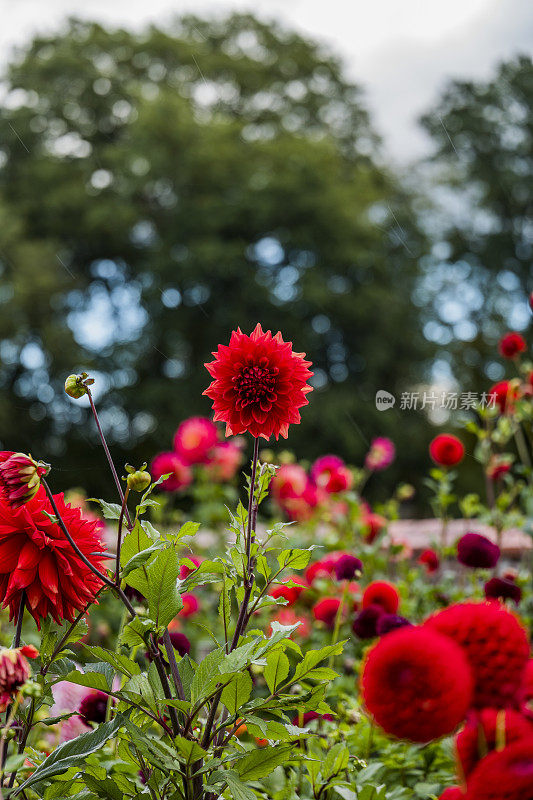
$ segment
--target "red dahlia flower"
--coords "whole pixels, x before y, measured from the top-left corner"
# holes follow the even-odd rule
[[[308,477],[303,467],[297,464],[285,464],[281,466],[272,480],[270,487],[271,492],[274,498],[279,502],[286,498],[299,497],[305,492],[308,482]]]
[[[497,406],[502,414],[507,413],[513,413],[515,403],[519,396],[519,387],[512,381],[508,381],[504,380],[497,383],[491,387],[488,394],[491,406]]]
[[[518,741],[498,752],[493,752],[481,760],[468,781],[468,787],[467,796],[468,800],[533,800],[533,736]]]
[[[14,509],[18,508],[34,498],[41,487],[41,478],[48,474],[50,466],[41,461],[37,462],[30,456],[23,453],[12,453],[4,450],[0,455],[0,493]]]
[[[186,593],[180,596],[184,605],[179,612],[177,617],[186,618],[193,615],[198,611],[199,605],[197,598],[191,593]]]
[[[360,611],[356,616],[352,625],[352,629],[355,635],[362,640],[374,638],[378,635],[378,627],[379,621],[385,612],[381,606],[377,605],[371,605]]]
[[[188,555],[187,557],[186,555],[187,563],[181,564],[180,569],[179,576],[181,580],[185,579],[199,567],[203,560],[203,558],[198,556],[194,556]]]
[[[498,456],[496,455],[491,458],[486,470],[487,477],[491,480],[495,482],[501,478],[510,471],[512,464],[512,458],[505,456]]]
[[[518,332],[510,332],[503,336],[499,343],[499,351],[502,356],[510,359],[514,358],[521,353],[526,351],[527,347],[525,340]]]
[[[303,614],[297,614],[292,608],[282,607],[272,618],[271,622],[277,622],[281,625],[286,626],[291,626],[300,623],[298,628],[291,634],[289,638],[307,638],[311,632],[311,626],[309,618]],[[269,637],[273,632],[271,624],[269,627]]]
[[[301,576],[297,575],[291,575],[286,578],[286,583],[284,584],[274,584],[270,590],[269,595],[274,598],[284,598],[287,602],[287,606],[293,605],[307,586],[307,584]],[[297,584],[297,586],[290,586],[286,584],[290,582]]]
[[[444,791],[440,796],[439,800],[466,800],[466,797],[463,791],[460,787],[447,787]]]
[[[96,593],[103,583],[79,558],[57,523],[51,522],[43,511],[53,515],[53,510],[47,498],[43,498],[17,510],[11,508],[7,502],[0,500],[0,598],[4,608],[9,606],[11,619],[17,620],[22,593],[26,593],[26,604],[39,628],[41,619],[51,615],[59,625],[63,619],[73,621],[77,613],[93,602]],[[102,572],[103,558],[92,553],[102,553],[105,547],[100,537],[101,522],[85,519],[80,510],[65,503],[62,494],[54,495],[55,502],[69,532],[83,554]]]
[[[155,456],[151,465],[151,473],[154,481],[158,480],[162,475],[168,474],[169,476],[160,485],[161,489],[171,493],[185,488],[191,484],[193,479],[193,475],[190,466],[184,462],[180,456],[173,452],[162,452]]]
[[[27,659],[33,659],[38,656],[38,652],[35,647],[29,645],[20,648],[12,649],[4,648],[0,649],[0,712],[4,712],[11,701],[12,697],[31,675],[31,671]]]
[[[336,616],[341,603],[340,599],[332,597],[325,597],[317,602],[313,607],[312,610],[313,615],[316,620],[321,621],[329,628],[333,628]]]
[[[467,779],[483,756],[492,751],[509,745],[521,739],[533,736],[533,724],[521,714],[511,709],[502,710],[492,709],[484,709],[477,713],[470,714],[464,727],[457,735],[455,744],[457,757],[462,774]]]
[[[227,482],[232,480],[242,463],[243,459],[242,446],[235,440],[222,442],[216,445],[209,451],[208,458],[205,468],[208,475],[214,480],[218,482]]]
[[[392,584],[384,581],[374,581],[365,589],[362,600],[362,609],[366,608],[372,605],[380,605],[384,611],[390,614],[395,614],[398,609],[400,600],[398,592]]]
[[[264,332],[259,323],[249,337],[238,329],[232,333],[229,346],[219,345],[214,361],[204,364],[214,380],[203,393],[213,399],[214,420],[226,422],[226,435],[238,434],[247,431],[253,436],[268,439],[272,436],[287,438],[289,425],[300,422],[299,408],[309,403],[305,395],[313,389],[307,382],[312,374],[308,368],[312,363],[303,359],[305,354],[293,352],[291,342],[284,342],[280,331],[273,338],[270,331]]]
[[[471,568],[493,568],[497,563],[500,557],[500,548],[483,535],[472,532],[468,532],[461,537],[457,543],[457,558],[460,563]]]
[[[463,648],[471,666],[474,679],[474,691],[472,704],[474,708],[505,708],[516,704],[530,650],[527,633],[516,617],[503,606],[495,602],[468,602],[450,606],[432,616],[424,623],[425,627],[449,636]]]
[[[386,733],[402,739],[423,743],[451,733],[464,717],[471,702],[472,690],[472,674],[466,658],[460,647],[447,637],[425,628],[412,626],[393,631],[382,638],[368,652],[364,665],[361,680],[361,687],[364,704],[376,722]]]
[[[377,619],[376,630],[377,636],[382,636],[400,628],[412,626],[412,623],[404,617],[396,614],[384,613]]]
[[[433,461],[440,466],[453,466],[459,463],[464,458],[465,448],[461,441],[455,436],[451,434],[439,434],[431,442],[429,446],[430,455]]]
[[[210,419],[202,417],[192,417],[183,421],[179,426],[174,436],[173,445],[175,451],[186,464],[191,464],[204,463],[208,461],[208,452],[217,444],[218,438],[218,431],[216,426]]]
[[[311,469],[311,478],[319,488],[330,494],[335,494],[346,490],[350,488],[353,482],[353,477],[350,471],[339,457],[332,455],[327,455],[317,459],[314,463]]]
[[[380,533],[386,527],[387,521],[382,515],[370,511],[363,514],[362,521],[364,538],[367,543],[372,544]]]
[[[440,561],[438,555],[434,550],[430,549],[425,549],[421,554],[418,559],[418,563],[424,566],[427,572],[427,573],[431,574],[437,571],[440,565]]]
[[[335,573],[337,580],[350,580],[362,574],[363,570],[363,565],[360,559],[348,553],[342,553],[335,564]]]
[[[484,585],[484,591],[486,599],[499,599],[503,600],[510,599],[517,605],[520,603],[522,596],[522,591],[520,587],[513,579],[507,578],[493,577]]]

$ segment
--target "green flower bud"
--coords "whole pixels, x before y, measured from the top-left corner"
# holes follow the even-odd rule
[[[151,482],[151,475],[143,469],[142,469],[131,472],[128,471],[127,479],[127,485],[130,490],[141,492],[148,488]]]
[[[88,378],[88,373],[84,372],[77,375],[73,374],[67,377],[65,384],[65,393],[74,399],[78,399],[87,394],[87,386],[94,384],[94,379]]]

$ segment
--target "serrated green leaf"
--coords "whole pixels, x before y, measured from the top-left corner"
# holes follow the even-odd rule
[[[274,693],[278,685],[286,679],[289,673],[289,661],[284,652],[280,650],[276,650],[267,655],[267,664],[264,670],[264,677],[271,693]]]
[[[121,505],[107,502],[102,499],[94,498],[88,498],[86,502],[94,502],[99,504],[102,510],[103,515],[106,519],[113,520],[117,520],[120,518],[121,510]]]
[[[129,677],[140,673],[140,668],[138,664],[122,654],[109,651],[99,646],[85,646],[85,650],[100,661],[110,664],[115,670]]]
[[[231,715],[236,714],[241,707],[247,702],[251,694],[253,685],[251,677],[247,671],[246,672],[238,673],[224,689],[221,696],[222,703],[224,704]]]
[[[282,764],[286,764],[290,757],[292,750],[290,747],[279,746],[277,747],[269,747],[251,751],[246,755],[235,763],[234,767],[237,771],[241,780],[246,782],[258,780],[270,774],[278,766]]]
[[[146,568],[147,582],[147,596],[150,617],[154,620],[157,627],[166,627],[177,614],[182,606],[182,602],[177,587],[177,583],[179,575],[179,558],[174,547],[170,546],[159,552]]]

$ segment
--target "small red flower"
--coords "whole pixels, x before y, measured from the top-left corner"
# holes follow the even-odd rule
[[[217,444],[218,438],[218,431],[216,426],[210,419],[202,417],[192,417],[183,421],[179,426],[174,436],[173,445],[175,451],[186,464],[206,463],[208,460],[208,452]]]
[[[430,455],[433,461],[440,466],[453,466],[459,463],[463,459],[465,451],[464,445],[457,437],[451,434],[440,434],[433,439],[429,446]]]
[[[501,604],[494,602],[467,602],[450,606],[433,615],[424,623],[424,627],[449,636],[463,648],[471,666],[474,680],[473,708],[505,708],[516,704],[530,650],[527,633],[516,617]]]
[[[464,727],[458,734],[456,738],[456,754],[463,775],[468,778],[471,773],[484,755],[498,748],[500,742],[506,746],[526,737],[533,736],[533,724],[521,714],[511,709],[502,710],[492,709],[484,709],[479,712],[470,714]]]
[[[381,515],[370,511],[364,513],[362,518],[363,530],[363,536],[366,542],[370,544],[373,543],[378,536],[387,525],[387,520]]]
[[[64,618],[72,622],[77,613],[94,600],[95,594],[101,586],[101,581],[79,558],[57,523],[50,521],[44,511],[53,516],[54,512],[46,496],[16,510],[0,499],[0,601],[10,609],[10,618],[17,620],[22,593],[26,593],[26,604],[39,628],[41,619],[51,615],[59,625]],[[66,504],[62,494],[54,495],[55,502],[69,532],[84,555],[101,571],[103,558],[92,554],[104,552],[105,547],[100,537],[101,522],[84,517],[79,509]]]
[[[274,598],[284,598],[287,602],[287,606],[293,605],[307,586],[307,584],[301,576],[297,575],[291,575],[286,578],[286,584],[274,584],[270,590],[269,595]],[[289,581],[298,585],[296,586],[288,586]]]
[[[293,352],[291,342],[284,342],[280,331],[273,338],[270,331],[264,332],[259,323],[249,337],[238,329],[232,333],[229,346],[219,345],[214,361],[204,364],[214,380],[204,393],[213,400],[214,420],[226,422],[226,435],[238,434],[248,431],[253,436],[268,439],[272,436],[287,438],[289,425],[300,422],[299,408],[309,403],[305,395],[313,389],[307,382],[312,374],[308,368],[312,363],[304,359],[305,354]]]
[[[500,548],[483,535],[472,532],[468,532],[461,537],[457,543],[457,556],[460,563],[471,568],[493,568],[497,563],[500,557]]]
[[[27,660],[35,658],[39,655],[37,650],[32,646],[26,646],[14,649],[0,648],[0,712],[4,711],[11,701],[13,696],[23,684],[27,681],[31,674],[31,670]]]
[[[493,385],[489,391],[488,395],[491,405],[496,405],[502,414],[507,413],[513,413],[516,400],[518,399],[519,393],[519,388],[514,382],[504,380]]]
[[[463,652],[450,638],[424,628],[411,626],[394,631],[381,638],[369,651],[365,660],[361,680],[361,688],[364,705],[375,721],[386,733],[402,739],[423,743],[451,733],[464,717],[471,702],[472,688],[472,677],[470,668]]]
[[[299,497],[304,493],[308,484],[308,477],[303,467],[297,464],[284,464],[279,468],[270,485],[270,490],[274,498],[279,502],[287,498]]]
[[[189,639],[182,633],[178,631],[170,631],[169,634],[171,642],[174,648],[179,654],[182,657],[190,652],[191,645]]]
[[[173,452],[162,452],[155,456],[151,465],[151,471],[154,481],[159,479],[163,475],[168,474],[169,476],[159,485],[163,490],[169,492],[178,491],[185,488],[191,484],[193,479],[192,471],[189,465],[185,463],[181,457]]]
[[[379,605],[386,612],[390,614],[395,614],[398,609],[400,600],[398,592],[392,584],[384,581],[374,581],[365,589],[362,600],[362,608],[364,609],[372,605]]]
[[[187,577],[199,567],[203,560],[202,557],[187,555],[187,562],[193,562],[191,563],[185,563],[180,566],[179,576],[182,581]]]
[[[491,753],[481,760],[468,781],[467,800],[533,800],[533,736],[518,741],[498,752]]]
[[[33,499],[41,489],[41,478],[47,475],[50,469],[50,465],[35,461],[31,456],[18,452],[2,451],[0,455],[0,493],[11,506],[16,509]]]
[[[424,566],[427,572],[431,574],[438,570],[440,565],[440,561],[438,555],[434,550],[430,549],[425,549],[421,554],[418,559],[418,563]]]
[[[525,340],[518,332],[510,332],[503,336],[499,343],[499,351],[502,356],[510,359],[514,358],[521,353],[526,351],[527,347]]]
[[[333,455],[326,455],[316,460],[311,469],[311,478],[319,488],[330,494],[335,494],[346,490],[350,488],[353,482],[353,478],[352,474],[341,459]]]
[[[332,597],[325,597],[317,602],[313,607],[312,610],[313,615],[316,620],[324,622],[328,628],[333,628],[334,622],[341,603],[340,599]]]
[[[197,598],[192,593],[186,593],[180,596],[184,605],[179,612],[178,617],[182,618],[186,618],[193,615],[198,611],[199,605]]]
[[[512,459],[508,457],[495,455],[491,458],[486,470],[487,477],[494,482],[502,478],[504,475],[508,473],[512,465]]]

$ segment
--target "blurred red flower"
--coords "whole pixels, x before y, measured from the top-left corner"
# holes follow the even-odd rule
[[[350,488],[353,482],[353,477],[351,472],[340,457],[332,455],[326,455],[317,459],[314,463],[311,469],[311,478],[319,488],[330,494],[338,493],[346,490]]]
[[[247,431],[253,436],[268,439],[272,436],[287,438],[289,425],[300,422],[299,408],[309,403],[305,395],[313,389],[307,382],[312,374],[308,368],[312,363],[304,359],[305,354],[293,352],[291,342],[284,342],[280,331],[273,338],[270,331],[264,332],[259,323],[249,337],[238,329],[232,333],[229,346],[219,345],[214,361],[204,364],[214,380],[203,393],[213,400],[214,420],[226,422],[226,435],[238,434]]]
[[[516,705],[530,651],[526,630],[515,616],[498,602],[467,602],[450,606],[428,618],[423,626],[449,636],[464,649],[472,669],[474,680],[473,708],[503,708]]]
[[[526,351],[527,347],[525,339],[517,332],[509,332],[502,337],[499,343],[499,351],[502,356],[510,359],[514,358],[521,353]]]
[[[197,598],[192,593],[186,593],[180,596],[184,605],[179,612],[178,617],[182,618],[186,618],[193,615],[197,612],[199,608],[199,604]]]
[[[207,461],[205,465],[205,469],[208,475],[215,481],[226,482],[232,480],[242,463],[243,459],[242,447],[236,439],[232,441],[227,441],[216,444],[209,452]]]
[[[390,614],[395,614],[398,609],[400,600],[397,589],[390,583],[383,581],[374,581],[368,585],[364,592],[362,600],[362,608],[364,609],[372,605],[378,605],[386,612]]]
[[[341,603],[340,599],[332,597],[326,597],[316,602],[312,609],[313,616],[316,620],[324,622],[328,628],[332,628]]]
[[[174,450],[186,464],[206,463],[208,460],[208,452],[217,444],[218,438],[218,431],[216,426],[210,419],[203,417],[192,417],[183,421],[179,426],[174,436],[173,443]]]
[[[533,736],[518,741],[498,752],[491,753],[481,760],[470,777],[467,794],[468,800],[533,800]]]
[[[365,458],[365,467],[372,471],[380,471],[385,469],[393,463],[395,456],[395,447],[393,442],[386,437],[377,437],[371,441],[370,449]]]
[[[463,719],[471,702],[472,690],[472,674],[466,658],[460,647],[448,637],[425,628],[410,626],[389,633],[370,649],[366,657],[361,678],[361,687],[364,705],[379,726],[388,734],[415,742],[424,743],[451,733]]]
[[[287,602],[287,606],[293,605],[307,586],[305,581],[300,575],[289,575],[286,579],[286,583],[282,584],[274,584],[270,590],[269,595],[274,598],[284,598]],[[299,584],[296,586],[288,586],[288,582]]]
[[[39,654],[35,647],[30,645],[19,648],[13,649],[4,648],[0,649],[0,712],[4,712],[11,701],[13,696],[23,684],[27,681],[31,674],[31,670],[27,660],[36,658]]]
[[[440,561],[438,555],[434,550],[430,549],[425,549],[421,554],[418,559],[418,563],[424,566],[427,572],[431,574],[438,570],[440,565]]]
[[[505,380],[499,382],[492,386],[488,393],[491,404],[497,405],[501,413],[513,413],[514,409],[514,405],[519,395],[519,388],[514,382]]]
[[[463,459],[465,451],[464,445],[457,437],[451,434],[439,434],[431,442],[429,446],[429,452],[432,459],[435,463],[441,466],[453,466],[459,463]]]
[[[163,452],[156,455],[153,460],[151,466],[151,473],[154,481],[159,479],[163,475],[168,474],[169,476],[160,484],[160,488],[168,492],[174,492],[185,488],[191,484],[193,479],[193,474],[189,465],[185,463],[181,457],[174,452]]]
[[[44,511],[53,516],[53,510],[45,495],[15,510],[5,501],[0,499],[0,598],[4,608],[9,606],[11,619],[17,620],[22,593],[26,594],[26,606],[40,628],[40,619],[50,616],[60,625],[63,619],[73,621],[77,613],[94,600],[95,594],[102,584],[100,580],[79,558],[57,523],[51,521]],[[101,571],[104,558],[92,554],[104,552],[105,546],[100,537],[101,522],[84,518],[80,510],[65,503],[62,494],[54,495],[55,502],[69,532],[81,551]]]
[[[465,726],[458,734],[456,738],[456,754],[463,775],[467,778],[484,755],[493,750],[498,749],[500,740],[507,746],[520,739],[533,735],[533,723],[527,720],[523,715],[512,709],[500,710],[490,708],[469,714]],[[480,753],[480,741],[483,742],[483,749]]]

